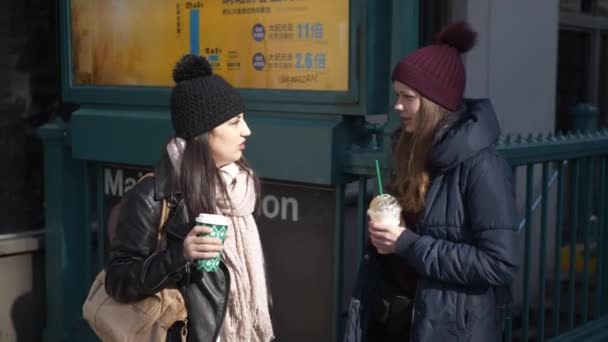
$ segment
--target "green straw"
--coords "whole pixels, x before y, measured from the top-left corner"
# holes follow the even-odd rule
[[[376,170],[378,183],[379,189],[380,194],[382,195],[383,193],[383,189],[381,177],[380,173],[380,169],[378,160],[375,160]]]

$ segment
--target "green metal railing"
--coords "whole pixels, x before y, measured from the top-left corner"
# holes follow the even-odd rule
[[[573,340],[584,335],[580,330],[597,328],[603,320],[608,320],[608,271],[604,262],[607,258],[608,244],[606,231],[608,220],[608,129],[591,133],[526,137],[505,137],[500,140],[498,149],[510,162],[518,178],[522,220],[520,226],[525,246],[520,289],[516,296],[512,318],[506,322],[504,341],[543,340],[556,337]],[[47,266],[47,314],[56,323],[47,325],[44,340],[95,340],[81,316],[82,304],[96,271],[103,267],[106,247],[104,243],[106,209],[102,200],[104,188],[102,164],[98,162],[73,159],[66,127],[59,121],[40,130],[45,142],[45,182],[47,217],[46,250]],[[355,258],[360,261],[366,234],[366,208],[370,198],[367,183],[374,174],[373,159],[379,159],[387,166],[387,156],[385,151],[359,149],[346,157],[346,172],[354,177],[357,197],[353,204],[357,206],[355,246],[344,246],[342,239],[345,233],[342,229],[344,216],[345,187],[340,184],[336,199],[338,203],[336,241],[336,307],[342,307],[342,254],[344,247],[354,250]]]
[[[522,221],[519,228],[522,234],[524,249],[521,280],[521,291],[514,294],[517,299],[512,308],[512,316],[506,321],[503,341],[543,341],[550,337],[558,337],[599,318],[606,318],[608,309],[608,273],[604,264],[607,254],[606,228],[608,211],[608,129],[591,132],[580,132],[553,135],[505,136],[500,138],[497,150],[511,163],[516,176],[526,176],[517,180],[518,203],[521,208]],[[386,152],[369,150],[366,156],[361,156],[361,150],[350,157],[347,172],[359,177],[358,214],[357,234],[361,236],[356,242],[361,245],[365,239],[366,223],[365,212],[369,198],[365,185],[370,177],[374,177],[373,159],[388,160]],[[553,252],[553,259],[548,256],[549,252]],[[357,252],[363,248],[357,245]]]
[[[606,314],[606,304],[602,293],[606,275],[604,271],[603,258],[606,241],[602,234],[606,227],[606,181],[608,177],[605,166],[608,161],[608,130],[587,133],[571,133],[567,135],[530,136],[525,139],[520,136],[501,139],[499,150],[512,164],[517,173],[519,168],[525,168],[525,220],[523,225],[525,244],[523,269],[522,304],[517,318],[518,322],[516,329],[509,323],[505,332],[505,341],[517,340],[526,341],[532,340],[543,341],[548,337],[556,337],[586,323],[590,318],[597,319]],[[552,283],[547,281],[547,268],[548,234],[554,238]],[[531,260],[533,251],[538,251],[538,268],[533,269]],[[534,211],[540,202],[540,224],[535,224]],[[591,250],[595,249],[595,268],[590,272]],[[537,291],[538,302],[535,309],[531,302],[533,290]],[[543,169],[540,179],[535,179],[534,170],[538,165]],[[548,226],[549,210],[554,214],[555,226]],[[533,245],[532,233],[538,231],[538,245]],[[538,274],[538,284],[532,284],[531,274]],[[550,197],[550,189],[556,185],[555,195]],[[588,311],[593,299],[593,313]],[[594,299],[590,294],[591,290],[595,292]],[[550,330],[546,322],[551,321]],[[534,198],[539,191],[541,196]],[[582,269],[580,264],[582,253]],[[561,306],[564,299],[566,305]],[[597,225],[598,217],[601,223]],[[563,245],[565,239],[568,245]],[[592,232],[594,242],[592,246]]]

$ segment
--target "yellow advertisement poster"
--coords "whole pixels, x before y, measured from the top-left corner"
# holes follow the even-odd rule
[[[71,20],[73,84],[80,85],[135,86],[172,86],[172,68],[182,55],[189,53],[204,55],[211,61],[214,71],[238,88],[348,91],[349,21],[349,0],[215,0],[186,1],[180,0],[71,0]]]

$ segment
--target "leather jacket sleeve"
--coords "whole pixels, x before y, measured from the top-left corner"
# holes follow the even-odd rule
[[[168,237],[167,248],[162,250],[158,250],[158,228],[160,222],[161,202],[154,199],[154,177],[148,177],[135,185],[131,190],[126,193],[121,206],[116,235],[111,247],[110,258],[105,268],[106,272],[106,290],[111,297],[118,301],[124,302],[140,300],[161,290],[168,287],[175,287],[187,272],[186,261],[182,253],[181,241]]]

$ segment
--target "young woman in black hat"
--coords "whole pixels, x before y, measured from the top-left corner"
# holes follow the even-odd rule
[[[127,302],[140,300],[165,288],[178,288],[185,299],[188,316],[186,322],[178,321],[169,330],[166,340],[179,340],[186,324],[188,341],[208,342],[223,341],[269,341],[273,339],[273,331],[269,311],[269,298],[262,249],[256,224],[252,216],[259,196],[259,180],[243,156],[246,140],[251,133],[245,121],[243,100],[236,90],[220,76],[213,74],[210,64],[203,56],[186,55],[175,66],[173,77],[176,83],[171,94],[171,119],[175,134],[166,147],[152,177],[144,178],[125,195],[118,220],[116,237],[112,244],[109,262],[106,267],[107,276],[106,289],[110,296],[119,301]],[[220,240],[199,235],[211,232],[209,228],[196,225],[194,220],[201,213],[218,214],[230,217],[227,237],[223,245]],[[199,271],[193,264],[195,260],[216,257],[221,251],[222,257],[218,272]],[[157,235],[163,199],[169,202],[170,216],[163,229],[165,233],[159,242]]]

